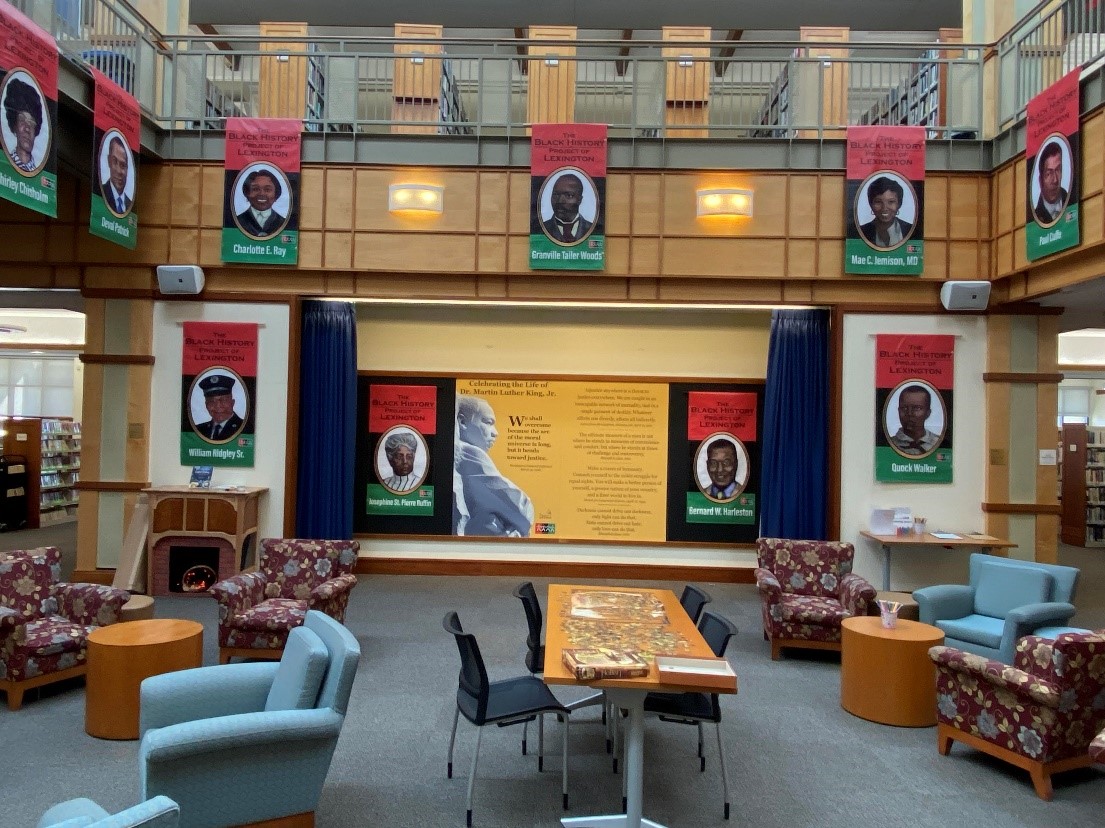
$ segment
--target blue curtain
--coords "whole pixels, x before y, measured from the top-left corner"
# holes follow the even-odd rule
[[[761,536],[812,540],[826,539],[828,480],[827,450],[829,403],[828,370],[829,312],[820,310],[775,310],[772,316],[764,409],[761,509]]]
[[[353,526],[353,487],[357,393],[356,317],[354,305],[347,303],[308,301],[303,304],[300,364],[300,399],[299,446],[296,509],[296,533],[299,538],[333,539],[351,539]]]

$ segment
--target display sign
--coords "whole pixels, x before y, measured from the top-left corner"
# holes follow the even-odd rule
[[[258,328],[257,323],[193,322],[183,323],[181,430],[181,465],[199,465],[249,467],[254,466]]]
[[[605,265],[605,219],[607,128],[605,124],[536,124],[532,126],[531,149],[530,264],[532,269],[578,270],[602,270]]]
[[[748,393],[692,391],[688,394],[687,439],[694,449],[693,454],[694,473],[692,477],[695,489],[686,494],[686,521],[690,523],[734,524],[758,524],[755,493],[745,493],[751,471],[748,444],[757,442],[757,394]]]
[[[366,514],[432,516],[434,509],[434,485],[429,481],[437,414],[437,388],[429,385],[383,385],[370,385],[369,394],[368,427],[370,439],[374,440],[373,465],[375,481],[367,485]]]
[[[1077,68],[1028,102],[1026,114],[1026,196],[1027,214],[1025,235],[1027,260],[1032,261],[1078,245],[1080,241],[1080,207],[1079,203],[1080,157],[1080,72]]]
[[[924,271],[924,235],[923,220],[926,136],[924,127],[870,126],[847,128],[845,219],[846,223],[845,274],[919,275]]]
[[[0,127],[5,163],[0,163],[0,198],[51,217],[57,217],[57,149],[56,145],[58,50],[53,38],[10,4],[0,3],[0,105],[3,109]]]
[[[954,335],[880,334],[876,336],[875,397],[875,476],[877,481],[894,482],[952,483],[952,444],[954,368]]]
[[[137,243],[138,215],[135,202],[137,190],[137,149],[140,145],[140,112],[137,100],[100,71],[93,67],[94,91],[94,146],[93,165],[95,185],[91,190],[90,233],[130,249],[135,249]]]
[[[225,188],[221,259],[226,262],[285,265],[297,265],[302,122],[292,119],[268,119],[228,118],[226,126],[225,159]]]

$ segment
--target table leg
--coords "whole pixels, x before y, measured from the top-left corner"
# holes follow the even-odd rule
[[[615,707],[626,709],[629,713],[625,729],[625,759],[623,771],[626,775],[626,788],[627,812],[623,814],[604,816],[564,818],[560,821],[565,828],[663,828],[660,824],[642,817],[643,803],[644,723],[643,701],[647,691],[624,689],[608,689],[607,693]]]
[[[889,544],[881,544],[883,552],[882,591],[890,591],[890,560],[891,550]]]

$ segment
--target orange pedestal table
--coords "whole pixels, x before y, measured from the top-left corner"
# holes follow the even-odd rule
[[[944,633],[932,625],[900,619],[892,629],[883,628],[880,617],[860,616],[845,619],[842,623],[841,680],[841,706],[858,717],[885,724],[912,727],[934,726],[936,722],[935,667],[928,656],[929,648],[943,643]]]
[[[139,691],[142,680],[151,676],[178,670],[201,666],[203,626],[198,622],[174,619],[150,619],[121,623],[97,628],[88,637],[87,657],[85,730],[89,735],[107,739],[137,739],[139,735]]]

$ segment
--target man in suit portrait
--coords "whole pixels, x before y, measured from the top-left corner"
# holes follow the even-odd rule
[[[21,80],[14,76],[6,85],[3,107],[6,120],[15,142],[7,148],[10,161],[22,173],[32,173],[42,164],[42,159],[35,159],[33,152],[35,142],[43,127],[46,115],[39,93],[32,85]]]
[[[384,454],[394,474],[383,479],[382,484],[387,488],[400,494],[409,492],[421,484],[422,476],[415,473],[414,469],[418,446],[418,439],[412,432],[394,431],[384,441]]]
[[[116,215],[125,215],[130,212],[133,201],[126,195],[125,190],[130,162],[130,154],[121,137],[116,134],[111,137],[108,148],[107,159],[108,179],[100,181],[104,198],[109,210]]]
[[[888,249],[896,247],[912,234],[913,225],[897,217],[898,213],[903,205],[904,189],[899,182],[888,176],[879,176],[872,181],[867,190],[867,198],[873,217],[872,221],[866,223],[859,227],[859,232],[870,245],[877,248]]]
[[[1060,217],[1067,205],[1069,197],[1068,191],[1062,187],[1063,167],[1062,145],[1057,141],[1052,141],[1045,144],[1038,154],[1037,165],[1040,189],[1040,193],[1033,210],[1034,218],[1040,225],[1047,226],[1054,224]]]
[[[553,213],[549,218],[541,220],[541,226],[545,234],[556,243],[564,245],[573,245],[581,241],[590,234],[593,225],[578,212],[583,201],[584,185],[580,177],[572,173],[564,173],[554,183],[550,196],[550,200]]]
[[[234,437],[241,429],[244,423],[243,419],[235,413],[232,392],[236,380],[232,377],[220,374],[213,374],[206,377],[199,382],[200,389],[204,395],[205,406],[211,419],[202,423],[196,423],[195,430],[200,436],[211,442],[225,442]]]
[[[890,444],[898,453],[908,456],[925,456],[938,447],[942,440],[942,435],[934,433],[926,427],[926,423],[931,414],[931,395],[928,389],[919,384],[906,386],[900,394],[897,408],[900,426],[896,433],[889,437]]]
[[[703,490],[708,497],[715,500],[726,501],[733,499],[740,492],[740,485],[736,479],[738,464],[737,450],[733,443],[723,438],[718,438],[711,442],[706,448],[706,468],[711,484]]]
[[[272,172],[262,168],[252,172],[245,177],[242,186],[242,192],[251,205],[236,217],[239,227],[248,235],[257,238],[267,238],[277,233],[286,223],[287,219],[275,210],[273,205],[282,196],[282,187],[278,176]]]

